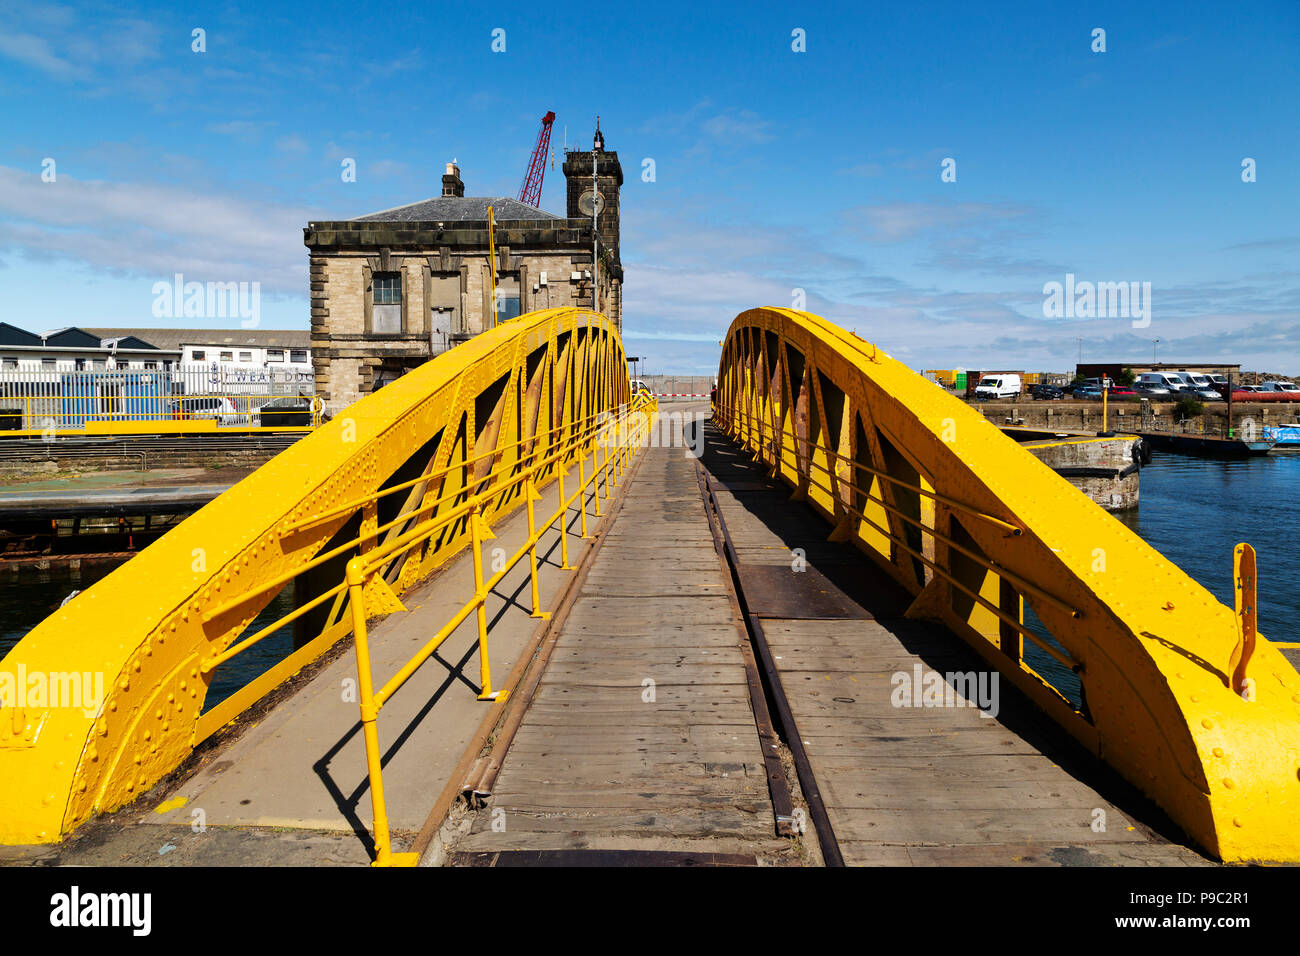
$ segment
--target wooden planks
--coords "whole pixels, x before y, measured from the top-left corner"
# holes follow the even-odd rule
[[[1136,821],[1139,813],[1167,827],[1158,813],[1045,719],[962,642],[937,625],[902,619],[908,597],[866,557],[826,541],[827,525],[803,505],[791,503],[785,490],[762,491],[762,472],[716,450],[727,446],[712,432],[705,455],[719,507],[740,559],[739,578],[770,589],[786,583],[793,594],[804,588],[844,589],[845,597],[821,593],[815,601],[777,600],[763,593],[752,602],[845,862],[856,865],[1198,865],[1205,860]],[[801,582],[789,558],[797,550],[817,577]],[[932,696],[909,693],[918,676],[934,690]],[[746,564],[763,564],[764,572],[746,571]],[[825,612],[838,606],[845,610],[837,619]]]
[[[650,449],[584,582],[494,784],[492,796],[452,858],[500,851],[639,850],[685,854],[748,853],[743,859],[787,851],[788,843],[775,837],[774,816],[741,651],[742,639],[694,477],[694,463],[678,448]]]

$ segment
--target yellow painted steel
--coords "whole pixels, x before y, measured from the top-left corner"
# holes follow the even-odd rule
[[[832,537],[855,542],[915,596],[908,616],[938,620],[952,629],[1070,733],[1158,803],[1198,844],[1224,861],[1300,861],[1300,676],[1273,644],[1254,633],[1253,555],[1238,547],[1236,613],[968,405],[944,393],[877,347],[815,315],[766,307],[745,312],[733,322],[723,345],[714,412],[719,425],[768,464],[833,525]],[[1075,702],[1025,661],[1025,640],[1077,674],[1083,693]],[[1041,624],[1026,621],[1028,607]]]
[[[603,478],[606,493],[619,465],[646,444],[656,415],[657,401],[643,398],[613,415],[599,414],[579,423],[582,427],[563,442],[549,446],[537,445],[510,471],[495,470],[460,507],[425,522],[386,545],[348,561],[346,581],[351,601],[358,672],[359,704],[371,791],[376,855],[373,866],[416,866],[417,854],[393,853],[385,803],[377,720],[383,706],[473,611],[476,616],[480,670],[480,701],[504,700],[503,691],[493,690],[485,600],[504,577],[525,555],[529,558],[534,617],[550,617],[539,608],[536,548],[543,532],[559,522],[563,539],[570,509],[577,503],[585,526],[588,492],[597,510]],[[377,692],[373,686],[364,596],[368,581],[396,554],[404,554],[440,533],[450,522],[468,520],[471,533],[472,563],[475,587],[473,596]],[[485,581],[480,544],[495,537],[481,515],[485,502],[522,489],[528,505],[528,540]],[[558,508],[538,530],[532,504],[541,497],[533,492],[539,477],[553,472],[562,462],[576,455],[580,470],[589,448],[593,469],[590,479],[580,482],[572,497],[566,497],[561,482]]]
[[[195,745],[352,631],[355,620],[400,608],[401,593],[470,544],[473,524],[462,520],[415,542],[409,530],[464,506],[489,479],[562,447],[566,454],[535,478],[537,488],[562,474],[566,461],[592,455],[577,438],[590,421],[626,406],[630,396],[626,359],[617,331],[605,317],[583,309],[557,309],[527,314],[478,336],[359,401],[282,453],[34,628],[0,664],[0,844],[53,842],[93,815],[131,803],[184,761]],[[201,711],[211,681],[233,649],[246,647],[289,622],[300,650],[207,715]],[[42,675],[48,681],[82,674],[103,679],[100,702],[16,693],[16,675]],[[523,488],[479,500],[478,513],[488,525],[524,502]],[[289,594],[296,612],[247,638],[250,623],[280,593]],[[370,570],[359,606],[343,575],[352,558],[362,558]]]

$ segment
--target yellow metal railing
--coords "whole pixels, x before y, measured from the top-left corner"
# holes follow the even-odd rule
[[[486,611],[487,597],[511,569],[525,557],[529,558],[532,617],[549,618],[540,605],[536,549],[541,537],[559,521],[563,570],[574,570],[568,559],[568,516],[576,500],[581,517],[580,537],[587,537],[587,489],[591,487],[594,512],[598,517],[601,496],[607,497],[648,435],[657,401],[643,401],[612,420],[595,424],[554,452],[534,460],[512,475],[495,474],[488,486],[451,511],[425,523],[374,551],[349,560],[346,573],[357,662],[359,701],[371,791],[376,866],[416,865],[418,853],[393,853],[384,796],[377,718],[384,705],[460,625],[475,612],[480,670],[480,700],[496,700],[499,695],[492,683]],[[474,589],[472,597],[378,690],[374,690],[364,592],[365,584],[389,561],[427,540],[452,521],[469,518]],[[481,545],[494,536],[478,512],[486,501],[522,485],[527,510],[528,538],[489,578],[484,578]],[[557,510],[539,525],[534,510],[537,475],[556,465],[559,497]],[[565,470],[561,462],[575,456],[580,475],[576,490],[567,495],[564,485]],[[595,437],[590,473],[585,475],[586,451]]]
[[[56,842],[87,819],[130,803],[173,772],[204,741],[353,632],[346,563],[355,556],[368,563],[361,611],[370,619],[401,608],[401,595],[481,538],[485,526],[526,505],[522,491],[564,479],[564,500],[572,502],[571,479],[562,473],[576,462],[580,488],[602,485],[592,504],[597,510],[626,453],[598,446],[598,437],[634,422],[625,355],[617,330],[604,315],[565,307],[529,313],[477,336],[347,407],[37,625],[0,661],[0,690],[10,673],[93,672],[104,675],[102,707],[18,706],[0,696],[0,844]],[[265,669],[247,667],[230,676],[243,686],[206,708],[226,661],[292,625],[294,651]],[[288,614],[265,612],[277,594],[292,600]]]
[[[81,434],[91,427],[98,433],[144,430],[149,425],[166,426],[158,430],[174,430],[183,425],[212,426],[221,430],[255,429],[300,431],[320,426],[323,405],[316,396],[287,396],[282,393],[200,393],[170,396],[143,396],[104,394],[81,394],[50,391],[30,394],[20,392],[0,395],[0,434]],[[307,405],[308,422],[296,425],[265,424],[262,413],[268,402],[286,398],[302,397]],[[209,408],[211,402],[223,403]]]
[[[861,510],[841,500],[840,505],[845,515],[865,523],[911,557],[919,561],[988,612],[1029,640],[1064,667],[1082,676],[1083,665],[1047,643],[1035,632],[1025,627],[1022,617],[1012,615],[968,586],[947,567],[933,560],[911,546],[904,537],[896,534]],[[864,499],[877,504],[884,510],[991,572],[1076,618],[1081,617],[1081,612],[1024,578],[1011,572],[939,531],[934,527],[896,507],[884,498],[870,494],[870,489],[848,480],[839,479],[840,490],[849,490]],[[1014,524],[984,513],[931,490],[896,479],[882,472],[840,456],[830,448],[810,441],[801,441],[801,445],[825,452],[832,463],[839,461],[848,467],[863,471],[908,491],[943,503],[954,510],[991,523],[1018,537],[1023,530]],[[801,480],[833,497],[837,490],[808,475]],[[809,459],[807,466],[835,479],[835,469]],[[747,425],[753,421],[753,417],[741,410],[738,418]]]

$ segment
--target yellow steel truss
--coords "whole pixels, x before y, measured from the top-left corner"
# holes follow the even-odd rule
[[[1254,635],[1254,551],[1238,546],[1238,615],[978,413],[857,336],[807,312],[766,308],[744,312],[732,325],[723,345],[714,413],[719,425],[763,460],[833,525],[832,539],[850,540],[882,565],[915,596],[908,615],[939,620],[966,639],[987,661],[1074,736],[1152,798],[1199,844],[1225,861],[1300,861],[1300,676],[1273,644]],[[1026,662],[1025,640],[1078,676],[1083,692],[1074,701]],[[1041,623],[1026,622],[1027,606]]]
[[[0,666],[0,843],[53,842],[97,812],[110,811],[137,798],[180,764],[196,745],[352,631],[355,621],[400,608],[401,593],[471,543],[496,518],[527,502],[529,492],[562,476],[567,465],[598,457],[598,438],[629,401],[627,366],[618,332],[604,316],[586,310],[556,309],[520,316],[459,346],[357,402],[245,479],[124,565],[59,609],[22,639]],[[291,624],[299,650],[221,704],[203,713],[204,698],[217,668],[241,650]],[[105,693],[97,709],[49,697],[5,696],[17,675],[98,674]],[[250,636],[244,633],[260,611],[288,588],[295,611]],[[349,590],[348,568],[362,569],[362,587]],[[612,459],[604,453],[606,481]]]

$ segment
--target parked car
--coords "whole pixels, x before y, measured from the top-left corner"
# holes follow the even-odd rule
[[[1109,390],[1109,400],[1126,399],[1135,399],[1138,395],[1133,387],[1118,385],[1112,385]]]
[[[216,419],[220,425],[234,425],[247,424],[248,416],[241,414],[230,399],[225,397],[199,397],[173,400],[169,403],[173,418],[190,420]]]
[[[998,374],[984,376],[980,381],[975,390],[975,398],[980,399],[989,399],[1013,397],[1018,396],[1021,390],[1021,380],[1019,375],[1014,373]]]
[[[1264,391],[1263,386],[1259,385],[1239,385],[1234,390],[1234,394],[1237,392],[1241,392],[1254,393]]]
[[[1074,398],[1082,400],[1101,400],[1102,396],[1102,390],[1099,385],[1085,384],[1079,384],[1074,390]]]
[[[1292,382],[1279,380],[1264,383],[1260,386],[1260,390],[1264,392],[1277,392],[1300,393],[1300,386]],[[1300,394],[1296,396],[1300,399]]]
[[[1170,388],[1162,385],[1143,383],[1139,381],[1133,387],[1134,392],[1140,397],[1153,398],[1166,398],[1171,397],[1172,393]]]
[[[1062,388],[1055,385],[1045,383],[1041,383],[1031,388],[1031,394],[1034,399],[1039,400],[1058,400],[1064,398],[1064,392]]]
[[[1211,387],[1215,389],[1221,396],[1226,397],[1231,386],[1226,376],[1218,373],[1214,373],[1206,376],[1210,381]]]
[[[264,427],[309,426],[311,422],[312,398],[297,396],[285,396],[272,399],[257,409],[254,424]]]

